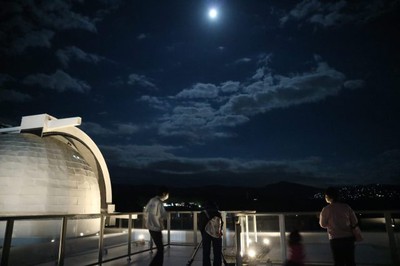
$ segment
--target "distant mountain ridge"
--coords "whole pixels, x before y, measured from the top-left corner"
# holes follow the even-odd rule
[[[170,187],[170,198],[167,202],[192,202],[203,203],[208,200],[212,200],[218,203],[220,209],[227,210],[250,210],[280,212],[303,211],[319,211],[326,203],[323,197],[324,188],[315,187],[291,182],[278,182],[271,184],[259,187],[227,186],[221,185],[195,186],[181,187]],[[155,195],[158,186],[154,185],[137,185],[113,184],[113,201],[116,205],[117,211],[142,211],[143,207],[149,199]],[[400,186],[390,185],[380,185],[380,194],[385,193],[394,193],[395,197],[380,197],[372,198],[367,196],[353,199],[349,198],[345,198],[355,209],[364,210],[400,209]],[[354,195],[353,189],[358,189],[361,191],[368,191],[368,188],[373,188],[377,185],[369,185],[359,186],[341,186]],[[399,192],[398,197],[396,193]]]

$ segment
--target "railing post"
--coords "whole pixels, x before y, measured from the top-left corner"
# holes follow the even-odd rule
[[[227,245],[227,238],[228,234],[227,233],[226,218],[227,214],[226,216],[226,211],[222,211],[221,213],[223,224],[223,247],[226,247]]]
[[[131,237],[132,231],[132,215],[130,212],[128,222],[128,260],[131,261],[131,243],[132,239],[131,241],[132,235]]]
[[[246,245],[246,252],[248,251],[250,242],[249,239],[249,222],[248,215],[245,215],[245,225],[246,231],[245,235],[246,235],[245,239]]]
[[[12,234],[14,225],[14,219],[10,218],[11,219],[7,219],[6,230],[4,239],[2,252],[1,265],[8,265],[8,260],[10,252],[12,238]]]
[[[396,241],[393,229],[391,223],[392,223],[391,218],[391,213],[387,212],[384,213],[386,230],[387,232],[389,241],[389,245],[391,253],[392,261],[393,265],[400,265],[400,262],[399,255],[397,252]]]
[[[98,265],[102,265],[104,245],[104,236],[105,218],[106,218],[102,213],[100,216],[100,225],[99,238],[98,249],[99,247],[98,260]]]
[[[258,241],[257,228],[256,215],[253,215],[253,222],[254,236],[254,240],[257,244]]]
[[[244,245],[246,244],[245,237],[245,228],[244,221],[245,217],[241,216],[239,217],[240,223],[240,245],[241,243],[240,249],[243,254],[245,254],[247,250],[247,247]]]
[[[198,225],[197,220],[198,220],[197,217],[197,212],[193,212],[193,234],[194,244],[196,247],[198,243],[197,236]]]
[[[61,232],[60,230],[59,248],[57,265],[61,266],[64,265],[65,249],[65,245],[67,229],[67,220],[68,220],[67,216],[64,216],[62,219]]]
[[[280,233],[281,251],[282,251],[281,253],[282,263],[284,263],[286,259],[287,255],[286,244],[286,237],[285,232],[286,234],[285,223],[285,218],[284,214],[279,214],[279,223]]]
[[[236,266],[242,266],[241,248],[241,218],[243,217],[238,216],[236,221],[235,224],[236,247]]]
[[[171,214],[172,213],[168,212],[167,225],[167,243],[169,247],[170,244],[170,238],[171,222]]]

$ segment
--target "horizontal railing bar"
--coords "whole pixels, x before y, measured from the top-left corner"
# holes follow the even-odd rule
[[[86,219],[100,218],[103,219],[109,217],[113,217],[118,218],[118,216],[143,215],[143,212],[115,212],[111,213],[103,213],[81,214],[34,214],[32,213],[19,215],[15,214],[0,214],[0,221],[5,221],[8,223],[23,220],[53,220],[58,219],[63,220]],[[316,211],[300,212],[259,212],[248,210],[243,211],[220,211],[228,214],[232,214],[236,217],[240,217],[248,215],[253,215],[258,217],[271,216],[291,216],[295,215],[306,216],[320,214]],[[400,215],[400,210],[355,210],[356,214],[367,215],[378,215],[384,217],[392,217]],[[103,260],[100,254],[98,263],[88,265],[96,265],[126,257],[146,252],[155,249],[155,247],[138,251],[132,253],[130,252],[124,255]],[[189,214],[200,213],[200,211],[169,211],[170,214]],[[6,246],[5,251],[3,249],[4,261],[8,258],[7,252],[8,248]],[[165,244],[164,246],[170,246],[183,245],[176,243],[169,244]],[[396,250],[392,251],[393,256],[398,256]],[[391,243],[392,249],[396,247],[396,244]],[[60,258],[61,264],[64,259],[62,255]],[[6,239],[12,239],[11,235],[6,237]],[[64,244],[60,244],[61,248],[64,248]],[[184,231],[190,231],[189,229]]]
[[[10,219],[17,220],[47,219],[61,219],[65,217],[69,219],[86,219],[106,217],[121,216],[133,214],[142,215],[144,212],[115,212],[113,213],[104,213],[82,214],[24,214],[20,215],[14,214],[10,215],[6,214],[0,214],[0,221],[6,221]],[[236,214],[236,216],[248,215],[265,216],[277,216],[282,214],[285,215],[312,215],[319,214],[319,211],[307,212],[274,212],[232,211],[223,211],[231,214]],[[370,210],[366,211],[362,210],[353,210],[357,213],[362,214],[382,214],[387,213],[396,214],[400,214],[400,210]],[[169,211],[170,214],[177,213],[184,213],[191,214],[195,212],[200,213],[200,211]]]

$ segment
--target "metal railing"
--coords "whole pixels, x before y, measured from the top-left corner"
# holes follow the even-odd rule
[[[92,235],[91,241],[97,241],[97,259],[85,265],[96,265],[126,257],[130,260],[132,256],[153,250],[151,238],[146,239],[149,247],[145,247],[146,240],[142,237],[145,231],[143,223],[142,213],[134,213],[83,214],[73,215],[20,215],[0,216],[0,223],[5,223],[3,245],[1,249],[1,265],[8,266],[13,255],[12,250],[12,241],[17,239],[13,234],[15,223],[23,221],[27,223],[38,220],[57,220],[60,224],[57,252],[54,261],[56,265],[64,265],[65,261],[70,256],[66,256],[66,242],[79,237],[72,237],[68,235],[68,225],[73,220],[100,219],[98,234]],[[262,244],[261,237],[269,237],[274,245],[274,249],[269,247],[262,250],[269,255],[259,259],[271,260],[282,264],[286,258],[286,234],[294,229],[300,229],[304,234],[305,242],[313,244],[323,242],[328,242],[326,234],[316,223],[318,213],[312,212],[280,213],[264,213],[233,211],[222,211],[225,235],[223,241],[224,248],[231,248],[236,265],[242,265],[243,260],[248,259],[252,247],[257,247],[254,242],[258,242],[258,249]],[[376,265],[400,265],[399,254],[399,219],[400,211],[362,211],[356,213],[360,217],[362,229],[364,233],[372,232],[374,238],[379,233],[379,239],[388,250],[383,256],[387,256],[391,258],[384,258],[383,262],[370,262]],[[165,233],[167,246],[180,245],[197,245],[199,237],[197,222],[198,211],[181,211],[179,212],[169,212]],[[105,241],[110,229],[114,229],[119,232],[126,229],[122,239],[115,243],[106,246]],[[106,251],[112,248],[112,245],[122,247],[126,250],[114,256],[109,256]],[[109,226],[110,219],[115,219],[117,226]],[[83,251],[94,253],[93,245]],[[133,250],[132,245],[140,243],[141,247]],[[317,263],[322,261],[314,261],[310,258],[309,264]],[[332,263],[329,259],[322,263]],[[108,258],[103,258],[106,253]]]

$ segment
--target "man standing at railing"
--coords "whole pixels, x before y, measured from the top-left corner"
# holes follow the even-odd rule
[[[164,246],[162,236],[162,231],[164,228],[164,221],[167,217],[167,213],[163,205],[163,201],[167,200],[169,197],[169,191],[167,187],[163,186],[158,189],[158,195],[149,200],[144,210],[144,216],[146,228],[148,229],[152,239],[156,246],[157,250],[156,254],[150,264],[150,266],[159,266],[163,265],[164,251]]]
[[[320,214],[320,218],[319,222],[321,227],[327,229],[335,266],[356,266],[354,256],[355,252],[354,237],[352,232],[352,228],[356,227],[358,222],[356,215],[350,206],[344,203],[339,202],[339,194],[337,190],[331,187],[325,191],[325,199],[328,205],[323,208]]]

